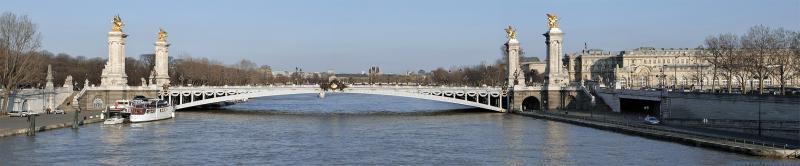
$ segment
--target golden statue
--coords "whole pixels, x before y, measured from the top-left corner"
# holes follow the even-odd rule
[[[556,15],[555,14],[551,14],[550,13],[546,14],[548,18],[548,24],[550,28],[558,28],[558,19]]]
[[[113,17],[113,22],[112,22],[113,24],[112,31],[117,32],[121,32],[124,25],[121,19],[118,15],[117,15]]]
[[[505,29],[505,30],[507,33],[507,38],[512,39],[516,39],[516,29],[515,31],[511,25],[509,25],[508,28]]]
[[[158,41],[166,41],[167,33],[167,32],[162,29],[164,28],[159,28],[160,30],[158,34]]]

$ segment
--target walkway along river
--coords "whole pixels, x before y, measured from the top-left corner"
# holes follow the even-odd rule
[[[798,164],[796,160],[769,159],[705,149],[621,134],[558,122],[502,113],[484,112],[457,105],[405,98],[347,94],[329,94],[321,100],[314,93],[253,99],[247,103],[231,106],[222,110],[196,110],[179,112],[175,119],[154,122],[113,126],[89,123],[77,130],[61,129],[38,133],[35,137],[19,136],[0,138],[0,165],[33,165],[52,164],[81,165],[104,164],[123,165],[174,164],[179,165],[202,164],[263,164],[294,165],[298,164],[331,165],[337,164],[352,165],[418,165],[422,164],[441,165],[688,165]]]

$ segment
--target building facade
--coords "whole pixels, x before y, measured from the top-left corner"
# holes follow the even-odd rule
[[[565,59],[571,81],[578,82],[584,82],[589,81],[596,82],[601,86],[623,89],[662,88],[672,88],[692,90],[699,89],[710,89],[715,82],[716,90],[726,86],[729,80],[718,74],[714,80],[713,67],[707,60],[702,50],[685,48],[663,48],[641,47],[635,49],[620,51],[606,51],[599,49],[585,49],[580,52],[566,55]],[[758,87],[758,80],[750,78],[743,82],[747,88]],[[779,80],[769,78],[764,83],[766,87],[779,86]],[[741,82],[739,78],[733,78],[731,83],[734,88],[739,87]],[[792,79],[786,83],[790,86],[798,86],[798,79]]]

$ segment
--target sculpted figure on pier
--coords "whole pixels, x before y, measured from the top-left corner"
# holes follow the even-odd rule
[[[114,15],[112,22],[113,24],[112,31],[117,32],[121,32],[124,25],[124,24],[119,16],[120,15],[116,15],[115,17]]]
[[[548,24],[550,28],[558,28],[558,19],[556,15],[551,13],[547,13],[549,14],[546,14],[548,18]]]
[[[511,39],[515,39],[516,37],[516,29],[515,31],[511,25],[509,25],[505,30],[507,33],[507,38]]]
[[[163,28],[159,28],[160,32],[159,30],[158,37],[158,41],[166,41],[167,33]]]

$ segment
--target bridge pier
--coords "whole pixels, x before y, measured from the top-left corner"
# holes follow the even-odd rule
[[[577,91],[569,89],[561,90],[552,90],[530,89],[525,89],[523,90],[515,90],[513,94],[512,101],[513,105],[510,107],[510,111],[521,111],[544,110],[552,111],[555,110],[573,110],[584,109],[586,104],[582,98],[586,98],[584,96],[580,96]]]

